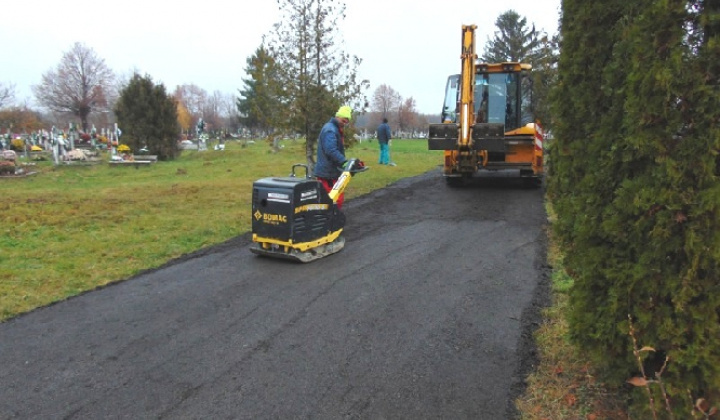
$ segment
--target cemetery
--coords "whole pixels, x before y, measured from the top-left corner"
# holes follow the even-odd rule
[[[158,161],[158,156],[149,154],[147,149],[143,148],[135,152],[120,141],[122,132],[117,123],[110,127],[103,127],[99,130],[93,125],[89,133],[82,133],[77,129],[77,125],[71,122],[66,129],[54,126],[49,130],[42,129],[29,133],[12,133],[12,126],[0,131],[0,178],[24,177],[36,173],[33,169],[39,162],[51,161],[54,166],[75,165],[73,166],[104,164],[114,167],[130,167],[137,168],[154,164]],[[204,129],[205,125],[201,117],[196,127],[196,141],[186,140],[178,142],[178,149],[202,152],[210,150],[221,151],[226,150],[224,141],[217,139],[216,144],[210,146],[210,137]]]

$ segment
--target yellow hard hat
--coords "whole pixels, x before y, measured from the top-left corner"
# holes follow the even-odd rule
[[[345,118],[349,120],[351,120],[352,114],[352,109],[348,106],[341,106],[337,112],[335,117]]]

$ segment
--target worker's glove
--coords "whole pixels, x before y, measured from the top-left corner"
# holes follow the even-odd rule
[[[365,171],[366,169],[364,162],[356,158],[351,158],[343,163],[341,169],[343,172],[348,171],[352,173]]]

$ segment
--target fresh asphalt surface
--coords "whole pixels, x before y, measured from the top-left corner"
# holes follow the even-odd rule
[[[545,214],[542,192],[505,178],[484,179],[462,188],[447,188],[437,169],[345,203],[347,244],[342,252],[305,265],[250,254],[248,234],[214,247],[204,249],[122,282],[29,313],[0,324],[0,419],[142,419],[146,418],[215,419],[511,419],[517,415],[512,405],[535,361],[531,335],[548,298],[545,259]]]

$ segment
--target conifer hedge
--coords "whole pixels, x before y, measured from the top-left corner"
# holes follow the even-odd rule
[[[639,347],[648,346],[656,350],[641,352],[647,378],[656,379],[655,372],[663,372],[661,377],[676,416],[687,419],[694,399],[702,397],[720,406],[720,170],[720,91],[718,87],[720,59],[720,7],[717,0],[694,1],[664,0],[604,1],[563,0],[559,83],[552,95],[555,139],[549,154],[548,194],[559,217],[554,230],[565,248],[565,266],[576,281],[570,293],[571,311],[569,318],[572,338],[605,372],[610,380],[623,381],[641,374],[630,334],[631,324]],[[665,404],[658,394],[655,402]]]

